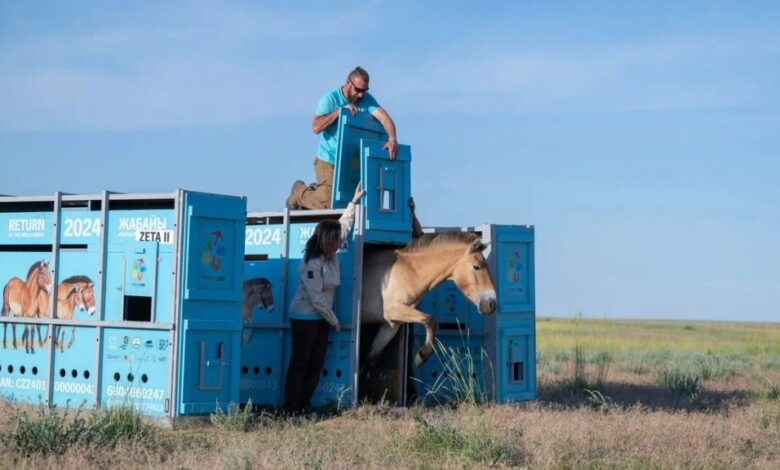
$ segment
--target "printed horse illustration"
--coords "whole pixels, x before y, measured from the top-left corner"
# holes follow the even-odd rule
[[[418,368],[432,353],[435,321],[431,316],[416,309],[416,305],[424,295],[445,280],[452,280],[464,295],[477,306],[481,315],[492,314],[496,308],[496,292],[482,252],[487,248],[477,234],[466,232],[445,232],[434,234],[425,234],[401,250],[383,249],[365,252],[361,312],[361,323],[380,323],[380,327],[370,349],[366,365],[372,365],[386,346],[396,334],[401,323],[421,323],[427,331],[424,346],[416,353],[415,364]]]
[[[265,278],[260,277],[246,280],[243,284],[243,294],[242,313],[243,323],[246,325],[252,323],[254,309],[260,306],[268,312],[272,312],[274,304],[272,289],[272,284]],[[254,331],[250,328],[244,328],[242,335],[242,347],[249,343]]]
[[[92,316],[95,312],[94,284],[90,278],[86,276],[79,275],[70,277],[63,281],[57,288],[57,305],[56,318],[66,320],[72,320],[74,316],[74,311],[76,307],[87,312]],[[58,344],[61,352],[64,351],[64,345],[65,331],[62,331],[61,326],[57,325],[54,330],[54,334],[55,348]],[[70,348],[74,344],[76,327],[74,325],[71,329],[71,337],[67,347]]]
[[[26,282],[14,276],[6,284],[3,291],[3,305],[0,314],[4,317],[8,317],[12,312],[15,317],[31,318],[36,317],[41,318],[48,314],[49,291],[51,290],[52,279],[46,262],[40,261],[34,263],[28,270]],[[39,346],[43,346],[43,340],[40,330],[40,325],[25,325],[22,340],[25,344],[25,352],[34,353],[34,332],[38,331]],[[16,324],[12,324],[13,348],[17,348],[16,333]],[[3,347],[7,348],[7,329],[8,323],[4,323]]]

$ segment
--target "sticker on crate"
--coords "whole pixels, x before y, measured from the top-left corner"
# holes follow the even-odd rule
[[[507,269],[507,277],[510,282],[515,283],[520,283],[520,275],[523,270],[523,265],[520,253],[516,251],[511,254],[508,258]]]
[[[210,266],[215,271],[219,271],[222,265],[223,259],[227,252],[225,241],[221,230],[210,232],[204,244],[204,249],[202,257],[202,262],[204,266]]]
[[[76,275],[66,279],[57,287],[57,303],[56,318],[64,320],[73,320],[75,309],[85,311],[90,315],[94,315],[96,310],[94,292],[94,283],[90,277],[83,275]],[[55,342],[54,346],[62,352],[65,348],[65,331],[61,325],[55,325],[53,338]],[[66,348],[71,348],[75,341],[76,326],[71,326],[70,337]]]
[[[136,230],[135,240],[141,242],[154,242],[162,244],[173,244],[174,232],[173,230],[141,230]]]
[[[34,262],[30,267],[24,281],[17,277],[13,277],[6,282],[3,291],[2,317],[7,317],[40,318],[48,315],[49,295],[52,285],[52,278],[48,266],[48,262],[42,260]],[[39,325],[25,324],[21,340],[27,353],[34,353],[34,335],[37,330],[40,346],[44,345]],[[13,347],[17,349],[16,324],[12,322]],[[3,347],[7,347],[7,331],[8,323],[4,323]]]
[[[3,317],[42,318],[48,315],[52,280],[47,261],[37,261],[29,268],[26,282],[15,276],[5,284],[3,291],[3,301],[1,313]],[[75,275],[64,280],[57,286],[57,300],[56,319],[72,320],[76,309],[84,311],[92,315],[95,311],[94,283],[90,277],[82,275]],[[38,346],[43,346],[44,342],[40,325],[25,325],[21,339],[27,353],[34,354],[35,334],[38,333]],[[65,332],[60,325],[56,325],[53,336],[57,348],[64,350]],[[16,338],[16,324],[12,322],[13,349],[18,346]],[[71,348],[75,340],[75,325],[72,329],[67,347]],[[3,347],[7,349],[7,323],[4,323]]]

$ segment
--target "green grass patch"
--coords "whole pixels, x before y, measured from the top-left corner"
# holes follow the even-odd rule
[[[630,351],[674,351],[692,353],[705,353],[709,351],[716,354],[740,353],[751,356],[760,355],[780,355],[780,323],[745,323],[701,322],[662,320],[613,320],[573,318],[543,318],[536,320],[538,351],[555,354],[561,351],[572,351],[577,341],[587,350],[599,350],[620,353]]]
[[[120,407],[94,411],[85,416],[81,407],[74,411],[67,408],[61,410],[54,406],[47,406],[40,404],[31,415],[25,408],[17,409],[12,418],[12,428],[7,438],[21,455],[26,456],[39,453],[44,455],[61,454],[74,445],[80,445],[85,447],[110,449],[115,447],[120,441],[134,441],[152,445],[158,431],[156,427],[144,421],[141,415],[131,407]]]
[[[422,460],[436,462],[441,465],[448,461],[460,461],[465,460],[477,465],[490,467],[501,466],[517,466],[523,463],[523,454],[517,446],[521,436],[517,430],[509,430],[509,436],[502,438],[492,432],[486,423],[476,426],[472,426],[454,423],[449,416],[430,422],[417,413],[413,415],[415,426],[415,431],[411,441],[412,450],[420,456]]]
[[[764,357],[761,361],[761,368],[767,370],[780,370],[780,355],[771,355]]]

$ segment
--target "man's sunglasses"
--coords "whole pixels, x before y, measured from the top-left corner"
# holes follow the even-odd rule
[[[361,93],[365,93],[369,90],[368,86],[367,88],[360,88],[355,85],[351,78],[349,80],[356,92]]]

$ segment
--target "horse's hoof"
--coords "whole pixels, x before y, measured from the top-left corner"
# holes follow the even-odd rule
[[[422,365],[425,360],[420,353],[417,353],[415,357],[415,367],[418,368]]]

